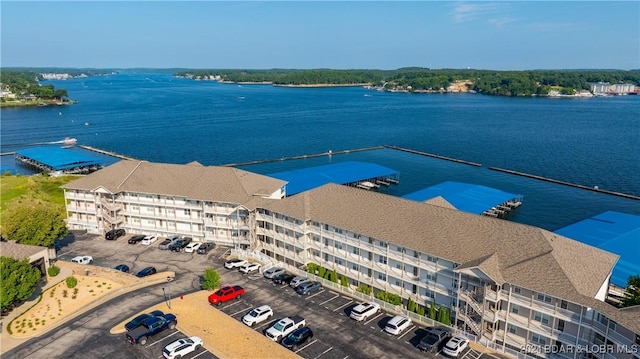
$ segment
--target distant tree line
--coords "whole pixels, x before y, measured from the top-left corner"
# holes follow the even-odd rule
[[[302,85],[329,84],[333,85],[366,84],[388,88],[402,88],[409,91],[440,91],[456,81],[470,81],[470,90],[486,94],[504,96],[524,96],[548,94],[550,90],[555,89],[565,94],[571,94],[577,91],[590,89],[590,83],[598,82],[621,83],[630,83],[640,87],[640,70],[625,71],[621,70],[551,70],[505,71],[462,69],[433,69],[414,67],[394,70],[341,70],[323,69],[303,70],[281,69],[259,70],[184,70],[173,74],[176,76],[198,78],[220,76],[220,80],[234,82],[266,82],[282,85]]]

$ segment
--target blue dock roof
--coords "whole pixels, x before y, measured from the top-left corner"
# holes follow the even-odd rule
[[[269,174],[268,176],[287,181],[286,190],[287,195],[292,195],[312,189],[329,183],[344,184],[356,182],[376,178],[384,178],[392,176],[397,176],[398,171],[372,163],[356,161],[346,161],[337,163],[306,168],[287,171]]]
[[[71,149],[67,149],[55,146],[42,147],[34,147],[16,151],[16,155],[22,156],[58,171],[59,170],[64,170],[86,166],[99,165],[102,163],[96,158]]]
[[[482,214],[483,212],[508,201],[523,197],[518,194],[513,194],[485,186],[451,181],[447,181],[403,196],[403,198],[423,202],[436,197],[442,197],[454,207],[459,210],[466,212],[477,214]]]
[[[636,215],[612,211],[608,211],[598,215],[559,229],[555,233],[610,252],[621,256],[614,269],[611,280],[613,284],[625,288],[627,284],[628,277],[632,275],[640,275],[640,216]]]

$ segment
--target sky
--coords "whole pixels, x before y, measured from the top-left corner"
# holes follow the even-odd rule
[[[1,0],[0,5],[1,26],[0,67],[136,68],[251,69],[287,68],[292,69],[330,68],[335,69],[394,69],[411,66],[434,68],[513,70],[552,69],[640,69],[640,1],[466,1],[270,1],[260,2],[238,1],[196,1],[188,2],[166,1],[15,1]]]

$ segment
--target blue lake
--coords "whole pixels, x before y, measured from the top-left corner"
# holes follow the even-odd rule
[[[640,202],[491,171],[487,167],[494,166],[640,196],[640,96],[582,99],[511,98],[466,94],[425,95],[378,92],[357,87],[335,88],[288,88],[265,85],[239,85],[175,78],[167,74],[147,73],[117,75],[48,82],[67,89],[71,98],[78,101],[76,105],[23,109],[1,109],[1,152],[7,152],[41,143],[59,141],[68,136],[77,138],[79,144],[93,146],[149,161],[179,163],[197,161],[208,166],[389,144],[479,163],[484,166],[479,168],[387,149],[293,161],[282,161],[243,167],[261,174],[345,160],[371,161],[397,170],[401,173],[401,184],[386,190],[392,195],[402,195],[448,180],[481,184],[525,196],[524,204],[512,220],[553,230],[608,210],[640,214]],[[11,156],[2,156],[2,170],[18,170]]]

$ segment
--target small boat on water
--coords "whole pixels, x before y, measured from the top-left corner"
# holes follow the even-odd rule
[[[90,125],[87,121],[86,123],[85,121],[84,126],[89,126]]]

